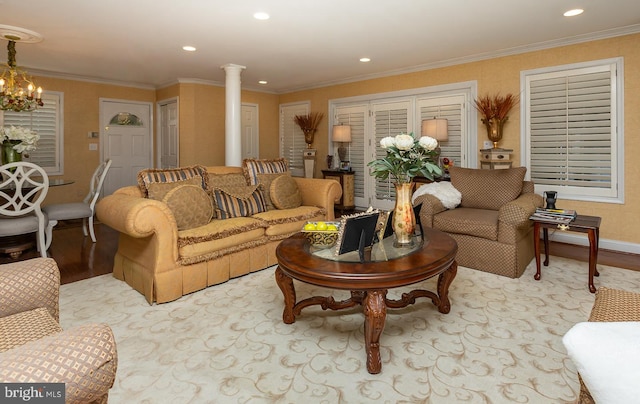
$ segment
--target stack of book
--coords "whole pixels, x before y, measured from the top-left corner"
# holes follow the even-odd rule
[[[577,214],[575,210],[551,209],[537,208],[535,213],[529,217],[532,220],[549,223],[568,224],[576,218]]]

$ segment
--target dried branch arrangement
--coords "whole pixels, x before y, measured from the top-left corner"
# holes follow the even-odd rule
[[[316,112],[305,115],[296,115],[294,119],[296,123],[304,132],[309,131],[316,131],[318,126],[324,115],[323,113]]]
[[[314,135],[320,122],[325,115],[322,113],[317,112],[304,115],[295,115],[294,120],[304,133],[305,137],[305,141],[309,148],[313,141]]]
[[[483,121],[489,121],[492,119],[496,119],[501,121],[506,119],[511,110],[519,101],[519,97],[509,93],[505,96],[496,95],[492,97],[488,95],[475,100],[475,107],[480,112],[483,117]]]

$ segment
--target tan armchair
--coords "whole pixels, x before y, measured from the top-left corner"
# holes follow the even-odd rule
[[[117,368],[117,355],[114,335],[107,324],[88,324],[63,331],[59,324],[59,297],[60,275],[55,260],[48,258],[38,258],[30,260],[0,265],[0,383],[65,383],[66,403],[107,403],[108,393],[114,382]]]
[[[541,196],[534,193],[533,182],[523,180],[527,169],[523,167],[510,169],[486,170],[452,167],[450,171],[452,186],[462,193],[462,200],[458,208],[447,210],[436,196],[428,194],[418,196],[414,202],[416,206],[421,203],[420,218],[422,227],[431,227],[447,233],[458,242],[458,253],[456,259],[459,265],[513,278],[520,277],[528,264],[534,256],[533,245],[533,227],[529,218],[536,208],[543,206],[543,200]]]

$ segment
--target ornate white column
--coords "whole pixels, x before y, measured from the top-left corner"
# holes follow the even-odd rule
[[[242,161],[241,138],[241,72],[247,67],[233,64],[227,64],[220,67],[226,72],[225,91],[226,108],[225,119],[225,165],[230,166],[241,166]]]

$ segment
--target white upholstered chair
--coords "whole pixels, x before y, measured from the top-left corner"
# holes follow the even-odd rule
[[[52,239],[52,230],[60,220],[83,219],[83,232],[85,236],[90,235],[92,242],[96,242],[93,219],[94,219],[95,205],[100,195],[101,189],[112,162],[109,158],[97,167],[92,176],[89,192],[82,202],[55,204],[44,206],[43,210],[48,217],[49,222],[46,228],[47,249],[49,247]]]
[[[41,203],[45,199],[49,186],[48,175],[41,166],[28,162],[16,162],[0,166],[0,237],[15,236],[37,232],[37,247],[43,258],[47,257],[47,246],[45,235],[47,220],[46,216],[41,209]]]

